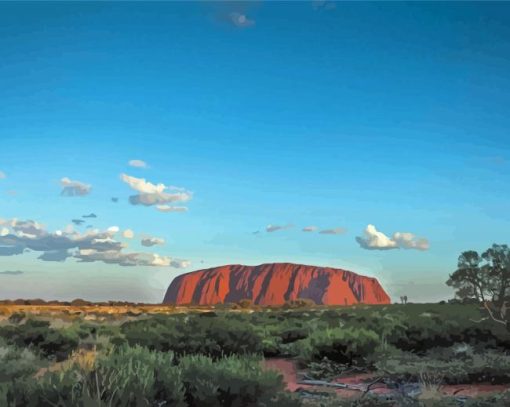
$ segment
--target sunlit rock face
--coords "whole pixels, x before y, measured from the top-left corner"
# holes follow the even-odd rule
[[[390,304],[390,298],[375,278],[359,275],[353,272],[335,268],[311,266],[285,263],[273,263],[256,266],[230,265],[195,271],[178,276],[171,282],[164,299],[164,303],[180,305],[211,305],[225,303],[235,303],[247,298],[255,304],[264,306],[273,305],[281,305],[288,301],[300,299],[308,299],[323,305],[382,304]]]

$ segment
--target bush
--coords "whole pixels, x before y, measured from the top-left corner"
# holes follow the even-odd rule
[[[501,351],[486,350],[480,353],[476,353],[459,351],[459,346],[450,349],[436,350],[423,357],[407,352],[396,352],[392,355],[381,359],[375,364],[377,369],[396,380],[403,382],[411,380],[418,381],[425,376],[440,375],[441,381],[451,384],[489,381],[493,383],[510,382],[510,356]]]
[[[239,301],[238,301],[237,305],[242,308],[244,309],[248,309],[252,307],[254,305],[252,300],[250,299],[243,299]]]
[[[333,362],[326,358],[318,362],[310,362],[308,365],[308,370],[307,372],[310,377],[315,379],[328,380],[335,378],[343,374],[343,373],[350,368],[344,364],[337,363]]]
[[[147,320],[128,322],[122,325],[121,330],[130,346],[139,345],[155,350],[165,351],[172,350],[176,355],[193,354],[201,354],[217,358],[224,355],[262,353],[263,346],[261,337],[252,326],[243,321],[230,317],[212,315],[206,318],[200,317],[196,315],[192,315],[167,318],[155,317]]]
[[[363,329],[339,328],[329,329],[314,332],[308,338],[296,342],[294,349],[303,361],[320,361],[326,358],[334,362],[351,365],[356,364],[360,365],[364,364],[364,358],[372,354],[375,348],[381,344],[378,336],[374,331]]]
[[[275,396],[282,398],[278,395],[283,389],[283,381],[281,375],[274,371],[263,370],[259,359],[252,357],[242,357],[234,356],[222,358],[215,361],[205,356],[195,355],[183,357],[178,365],[182,368],[183,381],[186,388],[186,400],[191,407],[197,406],[219,407],[223,406],[238,407],[245,407],[263,405],[267,406],[276,405]]]
[[[43,356],[48,356],[55,357],[58,361],[66,359],[73,350],[78,346],[79,338],[75,332],[63,330],[57,330],[49,327],[49,322],[29,319],[24,324],[13,326],[6,326],[0,327],[0,337],[3,337],[7,343],[20,347],[28,347],[32,346],[39,350]]]
[[[283,308],[308,308],[313,307],[317,305],[312,299],[302,298],[297,298],[299,299],[285,301]]]
[[[91,370],[75,363],[60,371],[46,373],[41,379],[27,379],[21,382],[13,382],[5,394],[7,405],[22,406],[73,406],[79,407],[88,405],[103,406],[145,406],[165,404],[175,407],[184,407],[184,391],[180,375],[180,371],[173,363],[173,355],[169,353],[152,352],[141,347],[125,348],[101,356],[96,361]]]
[[[2,382],[16,380],[22,377],[33,375],[38,369],[44,365],[43,361],[36,356],[31,350],[27,349],[22,350],[11,346],[0,346],[0,383]]]

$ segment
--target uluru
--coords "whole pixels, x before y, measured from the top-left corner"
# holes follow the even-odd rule
[[[195,271],[177,276],[171,283],[167,291],[163,302],[168,304],[183,305],[211,305],[227,303],[235,303],[245,299],[251,300],[254,304],[263,306],[282,305],[289,301],[301,299],[308,299],[319,305],[385,304],[390,304],[390,298],[376,278],[364,276],[343,269],[286,263],[271,263],[256,266],[236,265],[228,265]]]

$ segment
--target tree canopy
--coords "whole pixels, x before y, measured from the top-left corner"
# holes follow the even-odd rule
[[[451,274],[447,282],[448,285],[456,289],[456,297],[464,301],[475,301],[483,304],[489,313],[491,318],[502,323],[508,324],[506,313],[507,303],[510,299],[510,248],[506,245],[494,244],[481,254],[475,251],[465,251],[459,256],[457,270]]]

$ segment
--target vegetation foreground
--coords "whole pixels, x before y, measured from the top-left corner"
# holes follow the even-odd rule
[[[510,334],[504,326],[483,318],[485,310],[479,305],[455,304],[416,304],[330,308],[294,305],[289,307],[257,309],[244,304],[235,308],[197,309],[185,313],[168,307],[157,308],[158,312],[113,312],[111,307],[71,307],[4,306],[0,324],[0,406],[280,406],[510,406],[510,393],[501,391],[481,397],[444,396],[441,386],[457,384],[473,386],[484,382],[492,385],[510,383]],[[303,385],[292,392],[288,391],[281,372],[264,367],[263,359],[284,358],[294,361],[303,372]],[[354,372],[368,372],[371,379],[350,397],[345,397],[334,390],[342,386],[342,378]],[[371,390],[376,382],[391,390],[383,393]]]

